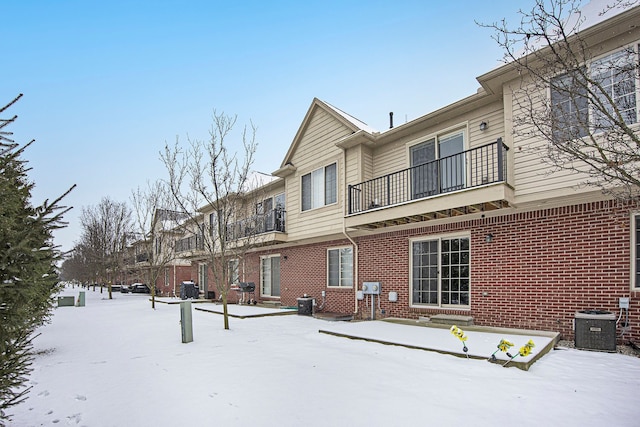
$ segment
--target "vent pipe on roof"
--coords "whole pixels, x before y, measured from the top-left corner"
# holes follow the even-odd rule
[[[390,123],[390,127],[389,127],[390,129],[393,128],[393,112],[390,112],[389,115]]]

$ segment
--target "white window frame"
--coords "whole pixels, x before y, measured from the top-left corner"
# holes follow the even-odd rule
[[[209,232],[210,236],[214,238],[214,239],[218,237],[218,215],[215,211],[209,214]]]
[[[472,285],[471,281],[472,273],[472,261],[471,256],[472,252],[471,241],[471,235],[469,231],[464,233],[460,233],[444,234],[428,236],[422,236],[409,239],[409,297],[409,305],[413,308],[429,308],[446,309],[467,310],[471,310],[471,291]],[[442,240],[461,239],[467,238],[469,242],[469,258],[468,265],[469,271],[468,273],[469,287],[468,293],[469,297],[469,305],[457,304],[442,304],[442,263],[441,244]],[[416,303],[413,300],[413,283],[414,279],[413,270],[414,265],[413,248],[415,242],[437,241],[438,248],[437,255],[437,297],[438,301],[436,304]]]
[[[587,103],[583,110],[576,104],[575,99],[567,98],[563,91],[557,91],[558,95],[561,99],[554,102],[553,98],[556,91],[550,86],[548,95],[551,108],[551,114],[554,119],[558,121],[559,128],[555,127],[552,129],[554,138],[558,139],[573,138],[581,138],[589,134],[590,112],[590,103],[587,88],[583,89],[585,93],[580,95],[577,99]],[[563,73],[557,74],[549,80],[556,81],[555,86],[563,85],[559,80],[572,79],[571,74],[578,71],[571,70]],[[564,113],[569,115],[569,117],[560,116],[560,119],[555,119],[556,109],[561,108],[565,103],[570,107],[570,111]],[[578,117],[581,115],[586,115],[585,119],[586,124],[582,123],[578,120],[574,121],[569,118],[574,114]],[[585,69],[582,73],[589,74],[590,72],[586,66],[581,66]],[[569,90],[574,93],[578,89],[571,87]]]
[[[627,50],[632,50],[635,55],[635,77],[634,82],[635,86],[634,90],[635,96],[635,111],[636,113],[635,122],[631,123],[626,123],[630,126],[636,127],[640,122],[640,80],[637,74],[637,62],[640,61],[640,40],[637,40],[618,49],[606,52],[605,54],[593,58],[584,65],[588,78],[595,79],[594,71],[598,63],[614,57],[621,52]],[[579,130],[580,134],[576,133],[575,137],[580,138],[587,136],[589,132],[598,133],[599,131],[595,125],[595,109],[592,98],[588,93],[583,96],[587,99],[587,119],[588,127],[584,128],[584,132]],[[552,79],[558,79],[570,75],[571,71],[555,75]],[[551,100],[552,90],[550,87],[548,93],[551,108],[554,109],[554,104]]]
[[[640,103],[639,96],[639,80],[637,75],[639,56],[639,49],[640,39],[619,49],[607,52],[606,54],[599,56],[592,60],[589,66],[589,77],[595,80],[594,73],[598,63],[608,60],[610,61],[622,52],[632,50],[634,54],[634,58],[631,59],[634,68],[630,71],[634,76],[634,90],[633,92],[635,96],[635,121],[626,124],[630,126],[637,124],[639,121],[640,112],[639,107]],[[590,123],[592,127],[594,126],[595,118],[595,113],[590,110]],[[620,107],[614,93],[609,94],[611,96],[618,107]],[[593,128],[594,133],[598,128]],[[591,101],[589,106],[593,105]]]
[[[337,288],[344,289],[353,288],[354,278],[354,255],[353,246],[341,246],[339,247],[335,247],[327,248],[326,255],[326,266],[327,288]],[[336,285],[330,283],[330,272],[331,268],[330,263],[330,252],[338,250],[338,284]],[[350,274],[347,278],[343,274],[343,266],[342,251],[349,248],[351,255],[351,265]],[[351,281],[347,285],[342,283],[347,280]]]
[[[273,295],[272,281],[271,260],[273,258],[280,258],[280,264],[282,260],[280,254],[272,254],[268,255],[260,256],[260,295],[267,297],[281,297],[281,288],[280,291],[280,295]],[[265,260],[269,260],[269,282],[270,283],[266,284],[263,264]]]
[[[322,167],[315,169],[310,172],[305,174],[300,177],[300,206],[301,212],[306,212],[326,206],[337,204],[338,200],[338,162],[332,162]],[[326,171],[330,166],[335,166],[335,177],[334,194],[335,200],[328,202],[326,196],[326,179],[327,181]],[[305,198],[304,189],[304,178],[309,176],[311,189],[310,200],[310,206],[305,209],[304,202]],[[316,177],[316,183],[314,186],[314,177]]]
[[[236,258],[232,259],[228,259],[227,264],[227,270],[229,277],[227,277],[229,283],[233,285],[234,284],[238,284],[240,281],[240,260]],[[233,265],[233,271],[232,268],[232,263]]]

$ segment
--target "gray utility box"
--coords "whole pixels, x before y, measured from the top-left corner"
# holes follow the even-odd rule
[[[575,347],[582,349],[596,350],[616,352],[616,315],[610,312],[599,310],[584,310],[575,313]]]
[[[188,343],[193,341],[192,316],[191,301],[180,301],[181,327],[182,343]]]
[[[313,315],[313,298],[303,297],[305,298],[297,298],[298,306],[298,315],[302,315],[311,316]]]
[[[75,304],[75,298],[72,296],[59,296],[57,300],[58,306],[58,307],[69,306],[73,307]]]

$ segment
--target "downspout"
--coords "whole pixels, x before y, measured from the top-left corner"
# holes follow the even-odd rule
[[[348,199],[349,195],[347,194],[344,199],[345,203],[343,203],[344,206],[343,211],[344,213],[343,218],[343,222],[342,231],[345,236],[352,244],[354,248],[354,314],[358,314],[358,301],[357,297],[358,285],[358,245],[347,232],[346,227],[346,217],[347,213]],[[347,183],[347,175],[346,171],[347,159],[347,154],[345,149],[343,149],[344,157],[344,178],[343,189],[348,188]]]

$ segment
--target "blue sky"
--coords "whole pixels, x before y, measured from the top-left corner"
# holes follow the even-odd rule
[[[209,1],[4,1],[0,29],[5,63],[0,81],[0,100],[3,104],[23,92],[25,97],[8,112],[20,116],[11,129],[17,142],[37,141],[25,154],[35,186],[33,204],[59,196],[73,184],[79,185],[64,201],[75,209],[67,215],[69,227],[56,233],[56,243],[69,250],[80,235],[79,215],[83,206],[97,205],[104,195],[118,201],[130,201],[131,190],[167,176],[158,154],[166,142],[173,144],[177,136],[206,139],[213,109],[238,116],[238,128],[251,120],[258,128],[258,151],[254,169],[270,173],[278,168],[314,96],[327,102],[381,131],[388,127],[388,112],[393,111],[396,125],[420,116],[474,93],[479,86],[474,78],[498,66],[503,53],[491,38],[491,31],[476,25],[474,21],[493,22],[505,18],[516,25],[518,8],[529,10],[534,1],[496,0],[489,2],[465,1]]]

